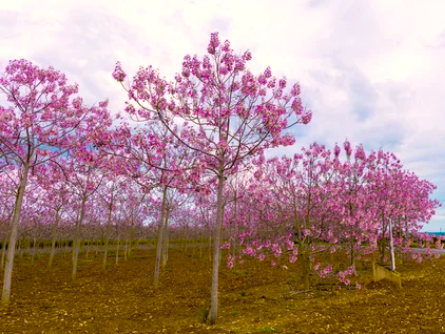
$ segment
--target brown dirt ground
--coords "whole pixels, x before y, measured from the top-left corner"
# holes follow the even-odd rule
[[[361,290],[337,286],[328,280],[314,280],[315,287],[309,291],[303,291],[298,274],[297,264],[285,264],[290,268],[273,267],[267,262],[248,260],[234,270],[228,270],[223,262],[220,277],[220,299],[218,324],[211,328],[203,323],[209,305],[211,278],[211,261],[194,257],[190,248],[187,253],[179,250],[171,250],[167,268],[161,273],[161,283],[157,291],[153,288],[154,250],[139,250],[126,263],[121,258],[118,266],[111,263],[114,259],[111,253],[108,269],[101,271],[101,255],[87,259],[82,253],[76,286],[70,283],[71,268],[70,253],[59,254],[51,271],[46,268],[47,255],[43,255],[32,265],[29,258],[17,259],[13,279],[13,298],[9,308],[0,308],[0,333],[31,333],[48,334],[71,333],[308,333],[445,333],[445,257],[420,263],[406,262],[398,268],[403,278],[403,289],[398,289],[387,282],[372,283],[370,277],[370,265],[362,266],[356,279],[364,285]]]

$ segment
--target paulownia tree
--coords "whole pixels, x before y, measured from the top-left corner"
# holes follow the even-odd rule
[[[56,243],[58,234],[58,230],[61,216],[62,216],[64,207],[68,205],[70,196],[71,194],[64,176],[63,171],[59,168],[59,164],[50,163],[44,168],[40,168],[38,175],[38,181],[40,186],[45,192],[42,196],[42,205],[53,211],[52,241],[50,255],[48,263],[49,269],[52,265],[56,250]]]
[[[96,193],[107,175],[104,171],[105,162],[103,153],[95,151],[94,149],[87,146],[81,146],[73,151],[73,156],[66,169],[66,180],[72,192],[78,200],[76,209],[77,211],[73,243],[73,261],[72,282],[75,283],[77,275],[77,270],[81,241],[81,230],[85,217],[87,205],[87,201]]]
[[[302,154],[296,154],[292,157],[273,158],[256,167],[260,168],[254,174],[263,188],[257,187],[255,199],[261,205],[255,205],[262,209],[258,218],[263,218],[253,222],[251,229],[255,237],[251,243],[245,243],[249,249],[248,254],[264,259],[264,255],[270,253],[274,258],[271,263],[276,263],[282,254],[289,253],[289,262],[295,262],[298,256],[305,289],[309,289],[310,283],[310,264],[314,254],[330,250],[328,247],[317,245],[316,240],[333,240],[333,225],[330,220],[330,215],[324,208],[329,207],[328,203],[332,196],[332,180],[335,173],[331,157],[331,152],[322,145],[314,143],[308,149],[302,148]],[[266,237],[261,237],[261,231],[267,223],[269,232]],[[276,207],[274,211],[268,212],[264,210]]]
[[[239,165],[267,148],[290,145],[294,144],[294,138],[286,130],[298,123],[310,123],[312,112],[304,110],[300,97],[300,86],[296,83],[286,93],[287,82],[285,78],[278,80],[273,76],[269,67],[258,76],[254,76],[246,67],[246,62],[253,58],[248,50],[239,56],[230,48],[229,40],[221,44],[217,33],[212,33],[207,50],[208,54],[201,60],[196,56],[184,56],[181,74],[175,74],[175,82],[167,82],[151,66],[139,69],[131,84],[123,87],[127,90],[130,101],[126,108],[127,112],[147,120],[157,120],[174,136],[179,144],[199,154],[202,165],[206,171],[212,173],[217,195],[217,216],[215,225],[211,301],[211,306],[208,320],[210,324],[216,323],[218,303],[218,277],[220,261],[220,232],[224,217],[223,194],[226,176],[229,172],[238,169]],[[114,79],[122,83],[127,76],[118,63],[113,74]]]
[[[22,205],[30,171],[37,166],[44,164],[58,156],[62,155],[72,147],[80,144],[84,138],[97,132],[100,128],[111,124],[106,101],[99,103],[99,107],[87,107],[82,103],[82,99],[75,96],[79,90],[77,85],[68,85],[66,76],[52,67],[45,69],[37,66],[23,59],[10,61],[4,73],[0,78],[0,92],[6,95],[8,106],[0,106],[0,151],[3,157],[7,157],[8,163],[16,166],[18,181],[17,194],[10,229],[9,245],[3,282],[2,305],[9,305],[11,293],[11,285],[15,248]]]

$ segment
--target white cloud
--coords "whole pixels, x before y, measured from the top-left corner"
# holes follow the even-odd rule
[[[70,80],[80,84],[80,93],[89,104],[109,97],[113,113],[122,110],[126,96],[122,88],[110,77],[116,61],[120,60],[131,77],[140,66],[152,65],[170,78],[180,69],[183,56],[188,53],[202,55],[206,50],[210,32],[219,31],[221,40],[229,39],[233,48],[239,51],[251,50],[253,58],[249,65],[253,72],[260,72],[270,65],[274,74],[278,76],[286,75],[289,81],[300,81],[304,100],[314,112],[312,124],[294,129],[298,139],[295,147],[281,150],[290,153],[315,140],[331,147],[337,142],[341,143],[346,137],[355,145],[363,142],[366,150],[382,148],[396,152],[408,168],[438,185],[437,198],[444,200],[445,133],[442,129],[445,121],[443,90],[445,83],[445,28],[443,22],[445,3],[440,0],[413,1],[403,0],[360,2],[349,0],[263,1],[211,1],[205,0],[183,1],[104,1],[17,0],[2,3],[0,18],[0,67],[4,67],[10,59],[25,58],[43,66],[52,65],[66,74]],[[443,216],[435,218],[430,228],[434,230],[445,224]]]

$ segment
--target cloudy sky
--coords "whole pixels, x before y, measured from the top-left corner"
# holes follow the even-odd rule
[[[254,57],[248,66],[255,74],[270,66],[274,75],[287,77],[289,82],[299,81],[302,87],[302,99],[313,112],[313,119],[309,126],[296,128],[297,144],[281,152],[291,153],[314,141],[332,147],[348,138],[353,145],[363,143],[366,150],[382,148],[395,153],[408,169],[438,185],[435,197],[445,203],[445,86],[445,2],[438,0],[377,0],[373,1],[333,0],[282,0],[168,1],[60,0],[0,1],[0,66],[3,71],[9,60],[23,58],[45,67],[51,65],[65,73],[70,81],[80,84],[80,95],[90,104],[109,98],[112,112],[122,111],[126,93],[111,77],[116,61],[121,61],[124,69],[132,76],[140,65],[157,67],[170,80],[180,68],[184,54],[205,54],[211,32],[219,31],[221,40],[229,39],[232,47],[239,52],[249,49]],[[425,231],[445,230],[445,209],[440,209]]]

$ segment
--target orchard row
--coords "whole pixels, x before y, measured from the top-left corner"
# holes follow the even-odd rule
[[[343,150],[336,144],[332,152],[324,146],[315,143],[290,157],[266,159],[266,149],[295,145],[295,131],[312,120],[312,112],[302,106],[299,83],[288,85],[287,79],[275,79],[269,67],[256,77],[245,66],[252,57],[249,51],[236,55],[228,41],[221,43],[218,34],[213,33],[204,58],[185,56],[181,70],[169,83],[152,67],[141,67],[130,81],[119,62],[112,75],[128,94],[124,116],[110,114],[107,100],[88,107],[77,94],[78,85],[69,85],[64,74],[51,67],[43,69],[25,60],[11,61],[0,79],[0,89],[7,101],[0,109],[0,215],[3,255],[7,244],[2,297],[3,306],[9,304],[15,251],[19,240],[47,241],[51,246],[50,266],[55,255],[56,244],[69,241],[73,246],[73,282],[76,277],[81,242],[102,240],[105,267],[109,243],[132,245],[144,240],[157,239],[157,249],[154,285],[158,286],[160,269],[167,261],[169,235],[179,239],[193,239],[199,246],[208,241],[214,242],[210,325],[216,322],[218,301],[218,277],[222,248],[230,249],[226,264],[231,268],[245,256],[271,261],[272,265],[299,261],[305,286],[309,286],[309,272],[315,270],[322,276],[332,275],[332,266],[315,262],[316,253],[346,251],[352,266],[336,274],[343,283],[349,284],[348,275],[354,275],[354,260],[368,257],[378,251],[382,262],[394,257],[394,252],[410,253],[410,240],[423,236],[418,232],[431,218],[440,204],[430,197],[436,186],[406,170],[394,155],[382,150],[366,153],[362,145],[352,148],[348,141],[343,142]]]

